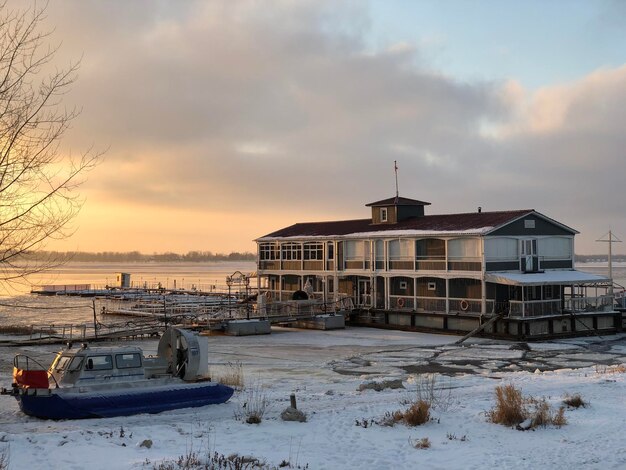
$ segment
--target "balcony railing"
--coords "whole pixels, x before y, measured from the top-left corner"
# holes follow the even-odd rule
[[[458,298],[449,298],[449,308],[450,312],[467,313],[480,314],[482,310],[482,299]],[[494,301],[490,299],[486,299],[486,312],[493,312]]]
[[[401,258],[389,259],[389,270],[414,270],[414,260],[409,257],[403,257]]]
[[[514,300],[509,301],[509,317],[532,317],[562,315],[561,302],[560,298],[555,300],[516,301]]]
[[[450,258],[448,261],[448,269],[452,271],[480,271],[482,266],[481,265],[481,259],[477,257],[472,258],[466,257],[468,258]]]
[[[416,270],[431,270],[435,271],[439,270],[444,272],[446,268],[446,261],[444,260],[423,259],[417,258],[416,261]]]
[[[261,270],[279,270],[280,268],[280,260],[259,260],[258,265],[258,269]]]
[[[389,295],[390,308],[396,310],[408,310],[422,312],[433,312],[446,313],[446,298],[438,297],[418,297],[395,295]],[[480,314],[482,309],[482,303],[481,299],[471,299],[449,298],[449,311],[455,313],[459,313]],[[486,308],[487,312],[492,312],[494,308],[494,300],[486,299]]]
[[[565,299],[565,303],[564,310],[571,312],[584,312],[607,311],[612,309],[613,302],[612,297],[608,295],[596,297],[574,297]]]
[[[510,300],[509,317],[532,317],[561,315],[564,313],[571,313],[594,312],[609,311],[612,307],[612,300],[609,295],[594,297],[575,297],[565,299],[563,306],[560,299],[551,300],[521,301]]]

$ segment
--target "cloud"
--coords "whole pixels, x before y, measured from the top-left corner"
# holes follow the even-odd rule
[[[623,214],[618,198],[610,199],[614,188],[622,184],[626,97],[626,67],[602,69],[577,81],[530,92],[513,80],[465,82],[432,70],[424,44],[397,43],[373,51],[367,44],[369,14],[365,3],[324,1],[232,2],[51,2],[49,8],[50,23],[56,26],[54,37],[63,41],[61,63],[69,57],[83,56],[80,78],[67,102],[81,105],[83,112],[69,135],[69,146],[111,145],[105,162],[92,176],[85,190],[89,197],[82,220],[88,224],[89,200],[108,203],[113,214],[116,206],[134,207],[138,214],[169,213],[184,207],[221,225],[223,219],[216,215],[229,206],[234,214],[242,208],[274,223],[270,231],[298,221],[368,216],[364,204],[394,193],[393,160],[399,160],[401,194],[433,202],[430,212],[459,212],[481,206],[486,210],[533,207],[578,229],[591,230]],[[249,241],[263,234],[258,226],[245,227]],[[141,220],[125,219],[129,231]]]

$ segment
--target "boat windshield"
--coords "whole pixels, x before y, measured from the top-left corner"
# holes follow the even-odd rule
[[[81,369],[84,357],[85,356],[74,356],[68,368],[68,372],[73,372],[77,371]]]
[[[64,356],[58,355],[51,368],[52,370],[56,372],[60,372],[64,370],[67,366],[72,358],[72,356]]]

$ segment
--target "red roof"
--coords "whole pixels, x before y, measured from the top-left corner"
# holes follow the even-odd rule
[[[298,223],[266,235],[262,238],[303,237],[320,236],[347,235],[355,233],[395,231],[404,230],[415,230],[431,232],[460,232],[488,227],[498,227],[535,211],[531,210],[517,210],[515,211],[479,212],[456,214],[429,215],[407,219],[394,224],[372,224],[371,218],[328,222],[320,222]]]

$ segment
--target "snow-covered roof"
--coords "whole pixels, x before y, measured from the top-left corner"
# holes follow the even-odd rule
[[[342,237],[346,238],[369,237],[406,236],[429,236],[480,235],[485,234],[512,221],[531,213],[536,213],[532,210],[517,210],[513,211],[476,212],[470,213],[430,215],[405,219],[393,224],[373,224],[371,219],[364,219],[322,222],[298,223],[261,237],[256,241],[262,241],[278,239],[290,239],[333,238]]]
[[[487,282],[502,284],[515,285],[532,286],[562,284],[602,284],[610,282],[609,278],[603,276],[575,270],[556,270],[537,273],[501,272],[491,272],[486,274],[485,278]]]

